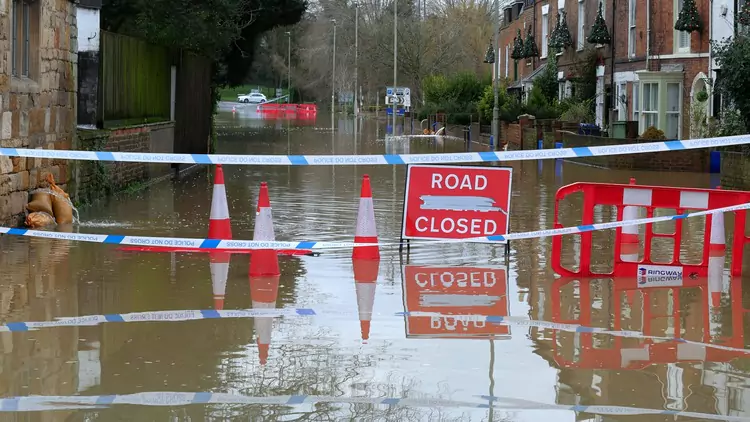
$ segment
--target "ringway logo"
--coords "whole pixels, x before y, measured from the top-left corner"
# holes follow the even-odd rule
[[[654,287],[681,286],[683,283],[683,267],[679,266],[665,266],[639,265],[637,271],[637,279],[638,287]]]

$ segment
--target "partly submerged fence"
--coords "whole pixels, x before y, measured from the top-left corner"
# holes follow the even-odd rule
[[[122,125],[170,120],[171,67],[172,63],[170,52],[167,48],[150,44],[136,38],[101,30],[101,61],[99,114],[101,126]]]

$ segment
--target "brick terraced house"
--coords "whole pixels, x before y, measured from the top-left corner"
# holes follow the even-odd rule
[[[711,74],[709,63],[709,37],[712,26],[709,22],[709,1],[697,0],[696,4],[701,21],[702,31],[689,33],[673,29],[684,0],[501,0],[503,14],[499,38],[500,76],[510,78],[509,89],[521,89],[528,93],[534,78],[546,65],[550,51],[549,38],[556,25],[558,12],[564,12],[573,44],[558,54],[559,95],[561,99],[575,94],[573,80],[586,60],[594,60],[596,69],[595,83],[596,91],[595,99],[596,123],[604,128],[613,121],[637,121],[640,134],[651,124],[664,131],[669,139],[687,139],[690,135],[690,108],[696,93],[708,87],[707,79]],[[524,36],[529,25],[533,26],[540,57],[515,61],[510,54],[518,28]],[[600,2],[607,29],[611,37],[610,45],[593,45],[585,39],[592,30]],[[714,0],[725,4],[732,11],[737,7],[735,0]]]

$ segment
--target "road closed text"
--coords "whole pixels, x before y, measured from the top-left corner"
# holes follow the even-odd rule
[[[496,221],[490,219],[474,218],[428,217],[424,216],[416,217],[415,224],[416,232],[423,233],[460,234],[470,234],[478,237],[483,236],[489,236],[497,233],[498,226]]]

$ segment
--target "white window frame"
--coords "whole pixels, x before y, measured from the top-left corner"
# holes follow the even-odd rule
[[[633,106],[632,117],[634,121],[638,122],[640,130],[640,85],[639,81],[633,81]]]
[[[617,84],[617,98],[616,96],[617,104],[618,116],[618,121],[627,121],[627,82],[621,82]],[[624,97],[622,101],[620,98]]]
[[[507,44],[505,48],[505,77],[507,78],[509,75],[509,70],[510,50],[510,44]]]
[[[682,123],[683,95],[682,84],[678,82],[671,82],[664,82],[665,87],[664,89],[665,95],[664,106],[665,120],[664,128],[665,135],[668,135],[666,129],[667,117],[670,115],[677,115],[677,130],[676,139],[682,139]],[[668,105],[669,98],[668,95],[668,87],[672,84],[677,85],[678,98],[677,99],[677,111],[673,111],[669,110]]]
[[[562,101],[566,98],[565,95],[566,91],[565,90],[565,85],[566,81],[562,80],[558,82],[558,101]]]
[[[598,2],[602,4],[602,15],[606,23],[607,16],[606,13],[606,6],[607,8],[606,0],[601,0]],[[598,3],[597,6],[598,8]]]
[[[546,58],[548,54],[548,48],[549,26],[549,5],[542,6],[541,38],[542,48],[541,54],[541,58]]]
[[[561,17],[564,12],[565,4],[565,0],[558,0],[558,13],[559,13]],[[556,55],[557,56],[561,56],[563,53],[562,49],[561,51],[557,52]],[[557,24],[557,22],[556,21],[555,24],[555,28]]]
[[[661,100],[659,81],[647,80],[649,81],[642,81],[640,85],[641,92],[640,98],[642,103],[640,112],[641,116],[641,120],[639,124],[639,132],[642,133],[649,127],[646,123],[646,117],[650,115],[655,117],[655,124],[652,125],[660,129],[662,124],[662,119],[659,118],[660,110],[659,104]],[[647,85],[649,88],[649,94],[657,93],[656,94],[654,99],[652,94],[646,99],[645,90]]]
[[[683,106],[684,96],[684,77],[682,72],[661,72],[637,71],[638,78],[639,82],[638,93],[640,103],[639,130],[639,134],[646,130],[645,119],[645,115],[650,114],[656,114],[656,127],[666,133],[667,131],[667,115],[670,114],[678,114],[678,129],[677,137],[682,138],[682,122],[685,111]],[[672,83],[678,84],[679,94],[679,113],[673,112],[667,113],[667,86]],[[644,95],[644,88],[646,84],[654,84],[657,88],[657,102],[655,106],[656,110],[651,112],[645,111],[646,99]]]
[[[636,6],[637,0],[629,0],[628,31],[628,53],[631,58],[636,56],[636,44],[637,40],[636,25],[636,12],[637,14]]]
[[[673,50],[675,54],[680,53],[690,53],[691,49],[691,34],[686,32],[673,29]],[[673,26],[676,22],[682,7],[683,0],[674,0],[673,5],[674,12],[673,13],[674,18],[673,21]]]
[[[585,0],[578,0],[578,5],[577,28],[577,50],[580,51],[584,49],[585,43],[585,18],[586,14],[585,5]]]

